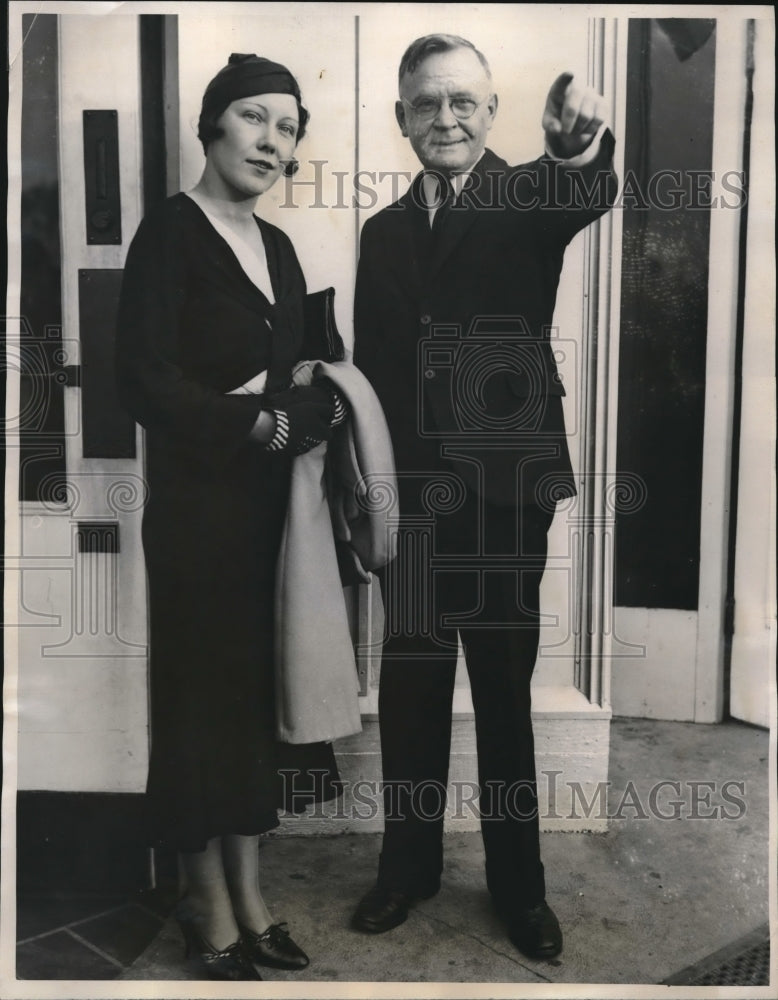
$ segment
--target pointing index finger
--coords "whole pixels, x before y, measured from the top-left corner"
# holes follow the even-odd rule
[[[550,89],[548,97],[548,102],[560,107],[564,99],[567,89],[574,78],[574,74],[569,72],[564,72],[557,77]]]

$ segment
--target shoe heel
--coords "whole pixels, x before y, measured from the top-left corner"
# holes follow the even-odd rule
[[[222,951],[217,951],[209,941],[204,938],[193,921],[178,917],[177,919],[184,938],[185,958],[189,959],[192,954],[199,959],[210,978],[220,980],[261,980],[262,978],[245,953],[241,940],[239,939]]]
[[[193,953],[194,945],[192,938],[193,929],[190,923],[183,919],[177,919],[178,923],[184,939],[184,954],[185,960],[189,959]]]

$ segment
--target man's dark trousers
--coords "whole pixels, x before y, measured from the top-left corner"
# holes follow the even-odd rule
[[[530,687],[539,641],[539,587],[546,559],[547,533],[554,512],[534,506],[520,508],[487,504],[463,488],[464,501],[454,511],[438,514],[425,551],[422,533],[408,524],[414,517],[403,517],[398,557],[381,578],[388,627],[378,696],[384,783],[385,828],[378,883],[416,895],[431,895],[439,884],[443,860],[443,821],[449,765],[458,630],[464,651],[474,706],[478,757],[479,808],[486,859],[487,886],[497,902],[510,910],[533,906],[546,897],[540,851]],[[472,799],[472,789],[464,788],[464,801]],[[419,554],[432,549],[430,560]]]

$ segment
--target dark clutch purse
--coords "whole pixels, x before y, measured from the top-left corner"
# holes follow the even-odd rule
[[[337,328],[334,311],[335,288],[331,287],[306,295],[304,302],[304,333],[301,357],[307,360],[342,361],[345,357],[345,345]]]

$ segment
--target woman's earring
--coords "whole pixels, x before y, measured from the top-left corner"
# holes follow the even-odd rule
[[[298,171],[299,167],[299,161],[295,157],[285,162],[284,169],[284,175],[288,177],[292,177]]]

